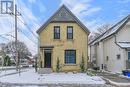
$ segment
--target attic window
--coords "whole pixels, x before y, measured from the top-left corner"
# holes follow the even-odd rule
[[[117,56],[118,61],[121,57],[121,55],[119,53]]]

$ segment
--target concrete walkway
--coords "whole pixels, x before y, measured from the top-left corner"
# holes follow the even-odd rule
[[[98,73],[98,75],[103,77],[103,79],[107,81],[109,83],[116,86],[121,87],[130,87],[130,79],[125,78],[121,77],[118,76],[118,75],[105,72],[100,72],[102,73]]]

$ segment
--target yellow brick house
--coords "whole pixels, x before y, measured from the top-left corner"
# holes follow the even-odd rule
[[[40,43],[39,50],[40,48],[40,62],[42,63],[42,67],[45,68],[49,68],[53,70],[54,71],[56,71],[57,59],[59,59],[62,66],[61,70],[64,71],[79,71],[80,69],[80,65],[82,57],[83,56],[85,63],[86,68],[87,68],[88,48],[88,36],[90,32],[89,31],[86,26],[82,24],[78,18],[64,5],[62,5],[54,14],[54,15],[49,18],[37,31],[38,35],[39,35]]]

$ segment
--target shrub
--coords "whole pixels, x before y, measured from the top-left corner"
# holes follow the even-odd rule
[[[97,72],[93,70],[87,70],[87,75],[92,76],[96,76],[97,74]]]
[[[56,72],[60,72],[62,67],[61,66],[59,58],[57,58],[56,70]]]
[[[85,63],[83,55],[81,61],[80,66],[81,72],[85,72]]]
[[[5,56],[4,61],[4,66],[10,66],[11,65],[11,61],[9,56],[7,56],[9,55]]]

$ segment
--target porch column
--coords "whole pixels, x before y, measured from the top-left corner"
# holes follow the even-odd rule
[[[44,50],[42,49],[40,49],[40,68],[43,68],[44,66]]]

